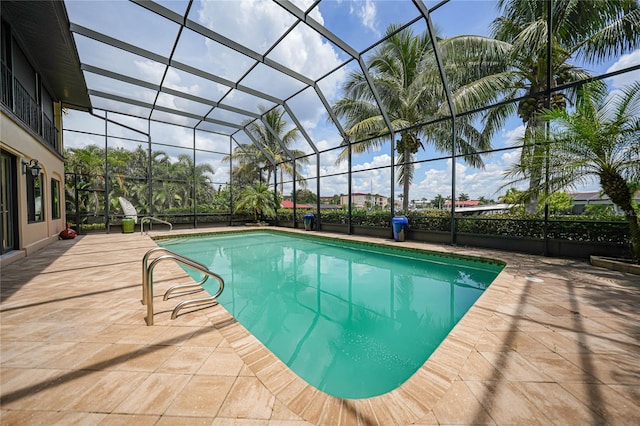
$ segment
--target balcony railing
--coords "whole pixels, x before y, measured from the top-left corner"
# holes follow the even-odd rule
[[[10,69],[4,64],[2,64],[1,79],[1,93],[0,98],[3,104],[13,111],[16,116],[26,125],[36,133],[41,136],[44,142],[58,152],[59,152],[58,132],[53,122],[43,113],[42,109],[27,91],[13,75]]]

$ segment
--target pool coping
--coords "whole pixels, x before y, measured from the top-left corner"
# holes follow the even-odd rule
[[[335,397],[315,388],[302,379],[245,328],[221,305],[215,307],[216,313],[211,319],[230,345],[255,375],[276,398],[295,414],[312,424],[407,424],[416,423],[431,413],[435,405],[449,390],[474,348],[495,308],[505,296],[509,287],[516,278],[510,271],[508,259],[461,254],[445,250],[438,251],[427,248],[421,243],[386,240],[371,242],[371,238],[314,232],[313,237],[338,240],[432,253],[504,264],[503,268],[494,280],[458,322],[426,361],[410,378],[394,390],[378,396],[362,399],[348,399]],[[162,234],[151,237],[155,242],[160,239],[211,235],[264,232],[289,233],[305,235],[304,231],[293,229],[240,229],[189,233]],[[340,420],[326,417],[341,412]]]

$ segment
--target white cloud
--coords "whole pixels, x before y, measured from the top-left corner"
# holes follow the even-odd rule
[[[387,153],[382,155],[374,156],[371,161],[366,161],[362,163],[353,165],[352,170],[356,171],[361,170],[365,170],[371,168],[388,166],[390,163],[390,157]]]
[[[521,150],[514,150],[503,153],[493,161],[487,161],[484,169],[477,169],[460,162],[456,162],[456,194],[464,193],[473,199],[481,197],[497,199],[505,190],[498,189],[506,182],[504,172],[510,165],[519,160]],[[411,188],[411,199],[420,199],[424,197],[430,200],[439,194],[445,197],[451,196],[451,161],[449,158],[446,162],[446,168],[439,168],[431,167],[420,174],[416,174],[415,182]]]
[[[233,1],[204,1],[199,3],[200,7],[197,11],[190,13],[198,22],[230,39],[248,47],[253,50],[263,54],[295,20],[284,9],[269,1],[235,0]]]
[[[314,79],[318,78],[342,63],[337,52],[331,44],[326,41],[316,32],[306,25],[300,24],[287,35],[269,55],[270,58],[286,66],[299,73]]]
[[[613,64],[606,70],[607,73],[616,71],[640,64],[640,48],[631,53],[623,55]],[[629,72],[612,77],[608,79],[614,89],[619,89],[627,86],[630,84],[640,80],[640,69],[635,71]]]
[[[191,129],[175,125],[151,121],[150,132],[152,143],[159,143],[168,144],[177,147],[186,148],[190,151],[180,149],[178,152],[191,155],[194,142],[193,139],[193,132]],[[165,147],[161,148],[153,148],[163,150],[172,149],[169,147]]]
[[[363,2],[361,1],[352,3],[351,12],[356,14],[361,20],[363,25],[368,28],[378,36],[380,36],[380,33],[375,26],[377,11],[376,4],[371,0],[367,0]],[[358,5],[354,8],[355,3]]]
[[[515,128],[510,130],[503,130],[502,134],[503,140],[503,146],[513,146],[521,144],[522,142],[521,140],[524,135],[526,129],[525,125],[520,125]]]
[[[445,197],[451,193],[451,174],[450,170],[444,170],[431,168],[423,173],[421,181],[420,176],[416,176],[416,182],[411,186],[410,195],[410,199],[419,199],[423,198],[432,199],[438,194],[439,194]]]
[[[521,150],[520,149],[508,152],[503,152],[500,157],[501,160],[504,165],[509,166],[519,161],[520,159]]]
[[[206,132],[200,131],[196,131],[196,141],[195,143],[196,149],[199,149],[224,153],[228,152],[230,143],[229,137],[213,133]]]
[[[169,87],[175,90],[197,96],[212,98],[211,93],[205,93],[205,88],[195,82],[185,82],[183,76],[187,73],[179,73],[175,68],[169,68],[164,79],[164,86]],[[216,99],[224,94],[223,89],[210,83],[209,91],[214,90],[215,95],[212,97]]]
[[[135,60],[134,64],[138,71],[148,79],[147,81],[161,81],[164,72],[166,67],[158,62],[147,60]]]
[[[282,8],[272,2],[247,0],[229,2],[200,2],[201,8],[191,15],[197,15],[197,20],[206,26],[260,53],[264,53],[296,20]],[[338,53],[333,46],[305,24],[299,24],[269,53],[268,58],[312,79],[318,78],[341,63]],[[274,78],[274,70],[261,65],[252,71],[242,83],[280,98],[293,94],[290,78]],[[300,107],[294,109],[297,118],[309,129],[315,128],[323,117],[324,107],[316,101],[307,103],[301,98]],[[323,93],[329,100],[335,96],[344,78],[344,71],[340,70],[322,82]],[[236,67],[236,64],[227,62],[235,58],[226,58],[223,64],[213,56],[209,59],[218,67]],[[311,14],[320,23],[324,22],[317,6]],[[304,10],[313,3],[309,1],[296,2],[298,7]],[[301,93],[298,97],[303,98],[316,95],[311,91]],[[212,52],[213,42],[209,42],[206,47]],[[255,82],[269,81],[268,85]]]
[[[320,153],[320,159],[321,195],[326,196],[337,194],[346,193],[348,189],[348,165],[346,161],[335,164],[341,150],[333,150]],[[374,170],[362,173],[353,173],[352,192],[370,192],[372,189],[374,193],[387,194],[389,191],[389,175],[390,171],[387,167],[386,169]],[[381,155],[373,157],[370,161],[358,164],[354,164],[352,168],[355,171],[390,165],[390,155]],[[315,158],[311,158],[311,164],[301,169],[301,173],[306,176],[316,176],[316,171]],[[316,143],[317,148],[322,151],[336,145],[324,139]],[[315,184],[311,190],[315,191]],[[336,176],[330,176],[335,174],[340,174]]]

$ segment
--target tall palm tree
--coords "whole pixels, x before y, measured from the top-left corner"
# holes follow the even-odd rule
[[[635,260],[640,261],[640,235],[639,208],[633,205],[633,196],[640,182],[640,102],[640,82],[636,82],[623,90],[609,95],[598,85],[587,85],[581,89],[581,95],[573,113],[559,108],[543,111],[539,118],[553,122],[549,142],[554,154],[549,160],[542,154],[533,159],[539,164],[549,161],[549,186],[552,192],[585,183],[592,177],[597,177],[604,193],[609,196],[610,200],[621,208],[629,225],[632,242],[632,252]],[[517,164],[506,175],[516,180],[526,178],[524,165]]]
[[[291,148],[300,135],[296,126],[286,131],[287,123],[283,118],[285,110],[278,107],[265,112],[265,108],[260,106],[260,110],[264,115],[264,120],[277,136],[277,139],[261,121],[255,121],[250,124],[247,129],[262,146],[263,150],[280,166],[280,193],[283,194],[284,188],[283,180],[284,175],[293,176],[293,165],[285,150],[289,151],[293,157],[297,158],[296,163],[301,164],[309,164],[309,157],[302,157],[307,153],[303,151]],[[275,173],[275,168],[263,153],[252,144],[242,144],[234,149],[233,155],[239,162],[241,166],[250,164],[257,172],[261,176],[263,170],[267,172],[266,180],[268,184],[273,173]],[[231,156],[227,156],[222,160],[230,161]],[[302,187],[306,186],[305,180],[301,179]],[[265,164],[261,171],[260,164]],[[296,172],[296,176],[300,177],[300,173]]]
[[[398,181],[403,185],[403,209],[408,210],[410,185],[414,175],[414,156],[420,149],[424,149],[423,140],[428,140],[438,151],[450,152],[452,143],[450,125],[446,123],[423,127],[413,127],[435,117],[449,115],[440,108],[445,99],[442,84],[439,80],[436,62],[429,36],[427,32],[415,37],[410,28],[396,33],[398,25],[390,25],[386,32],[387,39],[374,51],[366,66],[381,100],[381,107],[386,110],[393,130],[399,133],[399,139],[395,141],[399,167]],[[344,97],[336,102],[333,107],[337,115],[345,120],[347,128],[346,133],[354,141],[345,141],[338,162],[347,159],[349,142],[353,153],[363,153],[382,146],[389,139],[389,131],[367,81],[362,71],[355,71],[349,75],[343,87]],[[456,145],[456,154],[465,154],[465,161],[476,167],[482,167],[482,159],[475,153],[477,149],[489,149],[489,142],[463,118],[457,128]],[[364,139],[369,139],[364,142],[356,143]]]
[[[547,1],[499,0],[497,5],[504,13],[492,23],[492,38],[471,35],[451,38],[441,44],[448,72],[466,83],[459,86],[454,94],[454,103],[458,111],[464,111],[494,103],[507,101],[527,95],[532,96],[517,103],[509,103],[493,108],[483,115],[484,132],[489,138],[501,130],[509,117],[517,113],[526,127],[521,159],[522,166],[529,163],[529,203],[526,210],[530,213],[536,212],[538,194],[533,189],[541,187],[542,169],[532,160],[547,148],[533,142],[542,139],[539,134],[544,131],[544,121],[538,117],[548,102],[554,107],[565,108],[568,100],[575,101],[575,89],[555,92],[548,101],[543,92],[559,85],[590,78],[590,73],[573,62],[580,60],[587,64],[596,64],[637,48],[640,44],[640,8],[637,0],[610,0],[590,1],[552,0],[552,72],[551,87],[547,87]]]

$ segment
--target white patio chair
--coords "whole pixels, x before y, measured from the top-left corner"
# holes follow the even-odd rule
[[[133,219],[136,224],[138,223],[138,216],[137,209],[132,205],[130,201],[122,197],[118,197],[119,202],[124,214],[124,217]],[[149,223],[149,228],[151,228],[151,223],[154,222],[165,224],[169,226],[171,232],[172,228],[172,223],[153,217],[149,216],[145,216],[140,219],[140,224],[141,234],[145,233],[144,232],[144,223]]]

